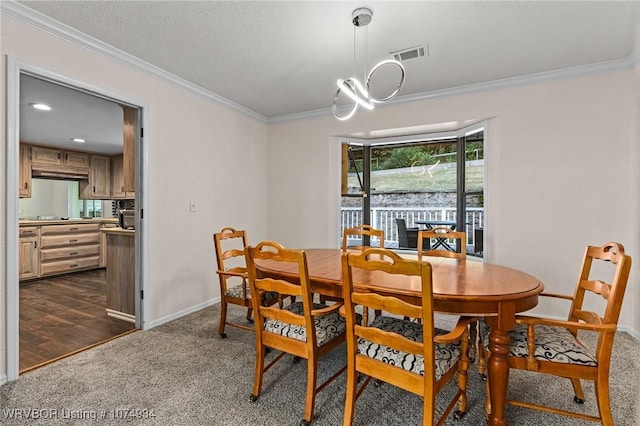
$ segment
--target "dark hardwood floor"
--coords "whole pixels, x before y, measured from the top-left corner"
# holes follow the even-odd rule
[[[135,330],[135,324],[106,316],[106,273],[104,269],[93,271],[78,273],[21,283],[19,292],[20,302],[20,318],[19,322],[20,356],[19,368],[21,373],[109,340],[115,337]]]

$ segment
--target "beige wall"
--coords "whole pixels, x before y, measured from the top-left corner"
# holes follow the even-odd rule
[[[149,203],[145,209],[145,222],[149,244],[146,248],[148,257],[147,298],[150,322],[157,321],[219,297],[211,233],[231,225],[247,229],[252,242],[266,238],[267,161],[267,125],[168,82],[129,68],[90,51],[2,15],[1,20],[3,61],[1,75],[3,100],[6,87],[5,54],[17,60],[102,89],[107,93],[137,100],[147,107],[148,120],[145,124],[145,140],[148,156],[148,167],[145,171]],[[6,247],[5,202],[0,212],[0,273],[0,377],[6,373],[5,270],[5,250],[16,250]],[[0,176],[1,200],[6,200],[4,171]],[[6,149],[1,149],[0,154],[1,169],[6,171]],[[189,200],[196,200],[197,212],[189,213]],[[6,116],[2,113],[2,131],[4,140]]]
[[[341,122],[330,116],[269,125],[269,200],[268,237],[296,247],[315,247],[337,244],[339,197],[338,149],[334,136],[368,131],[474,119],[488,119],[486,146],[487,181],[486,186],[486,228],[488,261],[521,269],[541,279],[549,291],[572,294],[585,245],[598,245],[611,240],[622,242],[632,256],[639,257],[637,224],[638,208],[636,200],[638,161],[633,70],[627,69],[554,81],[533,83],[520,86],[383,107],[371,112],[359,111],[351,121]],[[640,332],[637,322],[638,274],[633,273],[620,321],[625,326]],[[539,313],[564,317],[569,306],[551,304]]]

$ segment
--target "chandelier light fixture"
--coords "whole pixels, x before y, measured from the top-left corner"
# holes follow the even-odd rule
[[[396,96],[402,88],[405,81],[405,70],[402,64],[396,60],[392,59],[383,60],[377,64],[366,74],[366,59],[368,39],[366,26],[371,22],[373,13],[369,8],[362,7],[354,10],[352,14],[352,23],[354,27],[354,73],[353,77],[337,80],[338,89],[335,94],[333,99],[332,106],[333,113],[336,118],[340,120],[347,120],[353,116],[359,105],[368,110],[373,110],[376,104],[387,102]],[[397,66],[400,71],[400,79],[399,83],[393,92],[386,97],[378,99],[371,95],[371,82],[375,72],[386,66]],[[356,77],[356,28],[362,28],[365,32],[363,52],[364,71],[363,75],[365,84],[361,83]],[[343,115],[338,114],[338,107],[337,103],[340,96],[343,93],[353,101],[353,105],[349,111]]]

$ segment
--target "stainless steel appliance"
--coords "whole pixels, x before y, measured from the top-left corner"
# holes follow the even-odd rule
[[[135,209],[118,209],[119,226],[123,229],[135,229]]]

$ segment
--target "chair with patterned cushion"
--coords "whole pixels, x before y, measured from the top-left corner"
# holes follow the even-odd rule
[[[344,252],[342,256],[344,312],[347,321],[347,384],[344,421],[345,426],[352,424],[357,399],[372,378],[394,385],[423,397],[423,425],[434,424],[436,394],[457,374],[458,389],[439,420],[445,420],[457,404],[456,417],[460,418],[466,411],[467,406],[468,330],[469,318],[460,318],[454,330],[450,332],[434,328],[432,289],[432,271],[430,263],[404,259],[391,250],[378,248],[367,248],[361,253]],[[397,275],[414,276],[421,282],[422,298],[417,300],[402,300],[393,296],[375,293],[375,289],[360,290],[355,286],[364,279],[366,283],[392,282]],[[364,309],[384,310],[385,314],[374,319],[372,323],[359,325],[356,319],[356,307]],[[357,390],[357,385],[359,373],[369,376]],[[421,319],[421,323],[404,320],[403,316]]]
[[[575,393],[574,401],[582,405],[585,399],[580,380],[593,380],[599,415],[595,417],[574,411],[568,411],[528,402],[508,400],[511,405],[536,409],[598,422],[604,425],[613,425],[609,396],[609,372],[611,356],[618,319],[631,267],[631,257],[624,253],[624,248],[620,243],[610,242],[600,247],[590,246],[586,248],[574,296],[544,293],[540,295],[572,301],[567,320],[555,320],[522,315],[517,317],[515,329],[510,332],[510,352],[508,359],[510,368],[538,372],[570,379]],[[597,333],[597,344],[594,351],[577,339],[578,331]],[[589,307],[598,306],[602,308],[599,312],[587,310],[582,305],[586,299]],[[487,337],[490,329],[483,325],[483,332]],[[603,274],[611,278],[606,281],[602,279]]]
[[[253,321],[252,316],[253,307],[250,290],[247,284],[247,272],[244,255],[244,249],[247,245],[247,233],[243,230],[237,230],[227,226],[219,232],[214,234],[214,245],[218,269],[217,273],[219,277],[221,296],[221,308],[219,330],[219,336],[226,339],[225,326],[228,325],[247,330],[253,330],[253,326],[227,321],[227,310],[228,304],[240,305],[247,308],[246,320],[250,325]],[[269,305],[278,302],[277,294],[271,293],[265,296],[261,303]]]
[[[312,302],[312,295],[309,280],[306,256],[305,251],[286,249],[276,242],[264,241],[253,247],[249,247],[245,250],[247,262],[249,281],[254,303],[256,330],[256,362],[255,377],[251,401],[256,401],[261,393],[264,373],[287,353],[307,360],[307,378],[305,412],[301,425],[308,425],[313,417],[316,393],[323,389],[347,368],[343,367],[320,386],[316,386],[318,359],[345,341],[345,320],[337,312],[343,303],[336,303],[329,306]],[[281,279],[257,278],[256,262],[265,261],[287,262],[295,266],[299,281],[290,282]],[[255,302],[268,292],[275,292],[283,296],[293,296],[301,300],[283,308],[279,306],[262,306]],[[283,352],[265,366],[265,351],[269,347]]]

